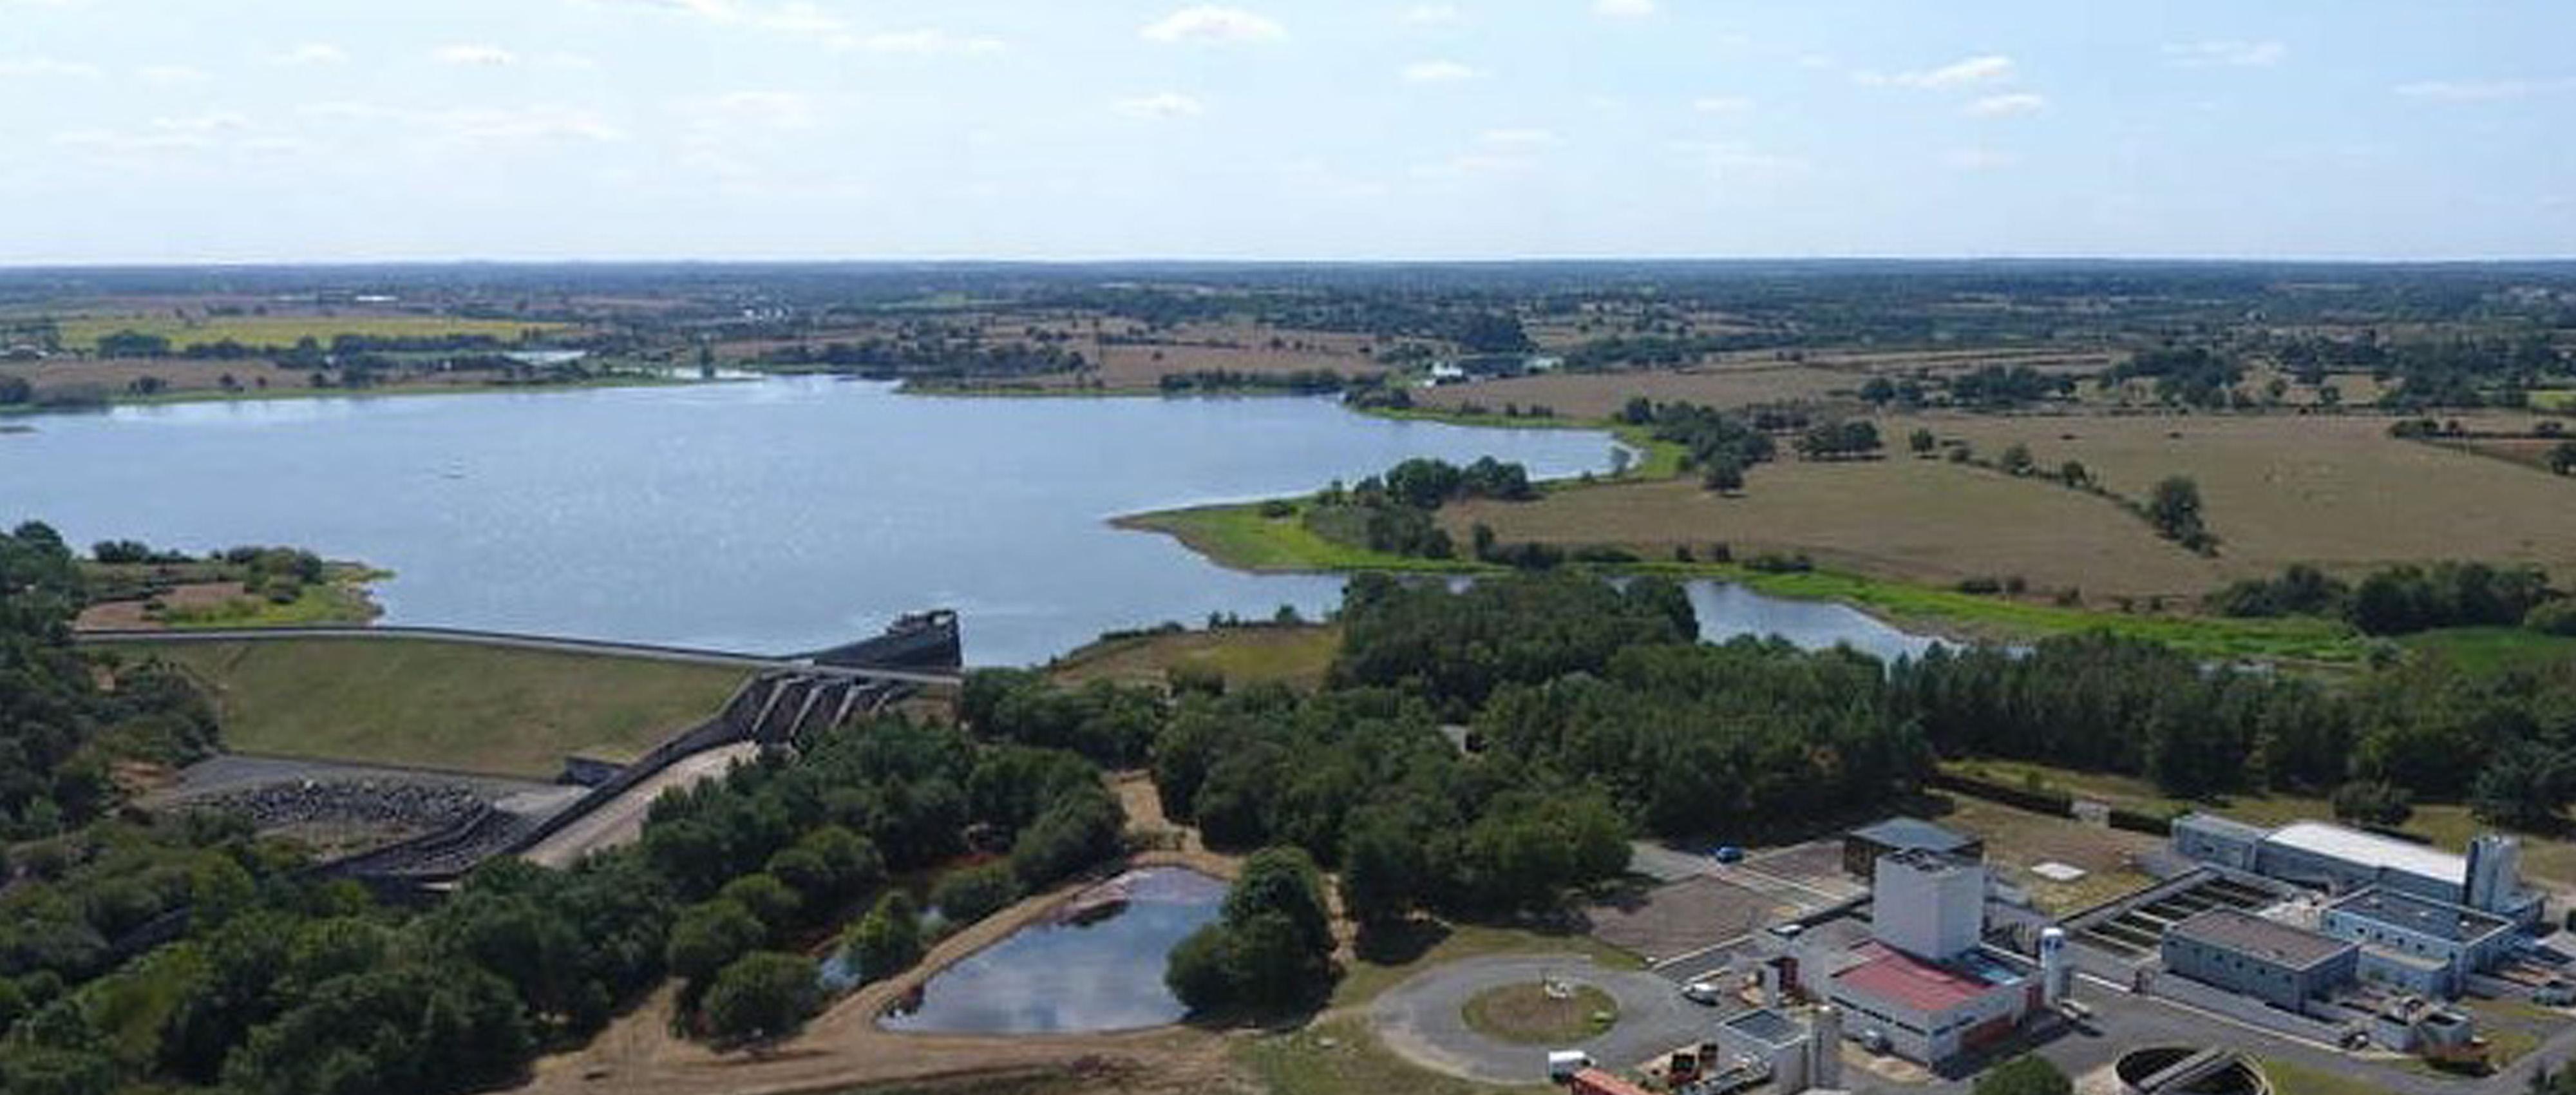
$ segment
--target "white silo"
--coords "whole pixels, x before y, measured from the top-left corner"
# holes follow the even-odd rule
[[[1840,1090],[1841,1064],[1841,1022],[1838,1010],[1830,1005],[1818,1007],[1812,1017],[1808,1064],[1806,1080],[1809,1088]]]
[[[2073,970],[2070,956],[2067,950],[2067,935],[2061,927],[2051,926],[2041,930],[2038,947],[2044,1004],[2052,1009],[2063,1003],[2070,995]]]

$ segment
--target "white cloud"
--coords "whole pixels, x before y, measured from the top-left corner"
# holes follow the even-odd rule
[[[1140,36],[1150,41],[1169,43],[1191,42],[1242,43],[1275,41],[1285,36],[1285,28],[1275,20],[1244,9],[1204,4],[1179,9],[1139,29]]]
[[[1658,0],[1593,0],[1591,9],[1595,15],[1610,18],[1632,19],[1653,16],[1658,10]]]
[[[151,123],[154,129],[170,132],[186,132],[201,133],[244,130],[250,128],[249,120],[236,112],[213,112],[199,115],[155,118]]]
[[[958,55],[963,56],[980,56],[1001,53],[1007,47],[999,38],[961,35],[937,28],[920,28],[909,30],[846,36],[835,41],[835,47],[879,54],[922,56]]]
[[[136,76],[147,83],[158,85],[171,85],[197,82],[208,78],[202,70],[186,65],[171,64],[143,66],[135,70]]]
[[[337,45],[321,42],[309,42],[295,46],[272,57],[272,62],[277,64],[307,66],[338,65],[346,63],[349,59],[347,53]]]
[[[2228,39],[2166,45],[2163,52],[2171,62],[2186,67],[2268,67],[2278,64],[2287,55],[2287,47],[2279,41],[2253,41]]]
[[[2576,90],[2576,77],[2555,77],[2551,78],[2456,81],[2419,81],[2398,86],[2395,90],[2398,95],[2410,98],[2444,102],[2477,102],[2521,99],[2541,95]]]
[[[1452,25],[1462,22],[1464,17],[1460,9],[1453,4],[1441,3],[1427,3],[1411,6],[1401,13],[1400,20],[1406,24],[1416,26],[1439,26]]]
[[[1933,69],[1886,75],[1866,72],[1858,74],[1858,79],[1864,83],[1935,89],[1961,87],[2010,79],[2015,74],[2015,65],[2011,58],[2001,55],[1984,55],[1968,58]]]
[[[1449,60],[1424,60],[1405,65],[1399,74],[1405,82],[1417,84],[1437,84],[1462,82],[1474,79],[1480,75],[1477,70],[1465,64]]]
[[[1692,103],[1692,109],[1700,113],[1715,114],[1742,114],[1752,109],[1754,102],[1750,97],[1730,95],[1718,95],[1696,98]]]
[[[94,65],[48,57],[24,57],[20,58],[0,58],[0,78],[17,77],[49,77],[91,79],[101,76],[101,70]]]
[[[495,67],[507,66],[517,62],[518,56],[509,50],[487,44],[458,43],[438,47],[431,52],[432,59],[441,64],[456,66]]]
[[[1985,117],[2004,117],[2038,112],[2046,108],[2048,102],[2044,96],[2034,93],[2019,92],[1992,95],[1979,98],[1967,105],[1965,112],[1971,115]]]
[[[1113,109],[1118,113],[1129,117],[1152,120],[1166,120],[1199,117],[1207,112],[1204,103],[1196,98],[1182,93],[1166,91],[1158,93],[1120,99],[1113,103]]]

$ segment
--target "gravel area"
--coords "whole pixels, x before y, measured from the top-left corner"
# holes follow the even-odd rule
[[[1421,972],[1381,996],[1371,1007],[1371,1023],[1387,1048],[1424,1067],[1484,1083],[1527,1085],[1546,1082],[1546,1054],[1552,1049],[1582,1049],[1606,1066],[1625,1069],[1710,1035],[1720,1010],[1687,1002],[1673,983],[1648,972],[1604,969],[1578,954],[1496,956],[1466,959]],[[1565,1046],[1520,1046],[1487,1037],[1469,1027],[1462,1013],[1467,1000],[1486,990],[1511,984],[1532,983],[1550,977],[1598,989],[1618,1002],[1618,1020],[1606,1033]]]

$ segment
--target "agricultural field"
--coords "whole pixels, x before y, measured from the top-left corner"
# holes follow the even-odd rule
[[[2042,469],[2078,459],[2113,492],[2143,498],[2160,478],[2179,474],[2195,480],[2205,501],[2207,524],[2223,542],[2214,569],[2228,578],[2272,573],[2296,561],[2349,571],[2395,562],[2459,558],[2465,551],[2489,562],[2528,562],[2576,574],[2576,481],[2494,460],[2387,436],[2388,419],[2375,416],[2163,416],[2079,418],[1946,416],[1922,421],[1945,439],[1961,439],[1989,458],[2013,443],[2027,444]],[[1891,436],[1901,437],[1915,422],[1899,420],[1887,424]],[[2497,416],[2493,425],[2508,429],[2526,420],[2518,416]],[[2033,490],[2060,490],[2034,481]]]
[[[741,670],[604,656],[502,649],[423,640],[310,638],[306,639],[110,646],[129,656],[163,658],[183,666],[207,686],[221,713],[226,747],[245,752],[437,768],[540,779],[552,778],[569,752],[630,758],[718,709],[744,678]]]
[[[1726,408],[1756,404],[1821,400],[1850,394],[1865,378],[1804,365],[1769,362],[1637,372],[1538,375],[1417,390],[1412,394],[1417,405],[1453,411],[1472,405],[1497,412],[1507,405],[1550,408],[1560,417],[1599,419],[1618,413],[1631,398],[1642,396],[1661,402],[1699,403]]]
[[[0,378],[13,377],[28,381],[39,403],[55,395],[89,393],[103,398],[128,394],[137,380],[157,380],[165,393],[181,395],[224,391],[223,378],[229,374],[240,388],[256,392],[291,394],[311,391],[308,372],[281,368],[265,361],[222,361],[178,359],[80,359],[61,357],[31,362],[0,362]]]
[[[568,330],[568,325],[543,322],[412,315],[300,315],[187,317],[136,314],[132,315],[82,315],[57,321],[60,343],[69,350],[94,350],[100,338],[126,331],[168,338],[174,351],[192,344],[211,344],[228,340],[259,349],[286,349],[309,337],[327,346],[336,335],[352,335],[376,338],[434,338],[463,335],[478,335],[513,342]]]
[[[1477,523],[1487,524],[1506,542],[1629,544],[1646,558],[1670,558],[1675,547],[1687,546],[1704,555],[1710,545],[1725,543],[1739,559],[1761,552],[1806,553],[1822,567],[1946,587],[1967,578],[2020,576],[2038,592],[2078,589],[2089,602],[2116,596],[2195,596],[2221,583],[2225,568],[2156,537],[2144,524],[2105,499],[1939,460],[1896,459],[1814,463],[1789,460],[1756,467],[1741,495],[1719,496],[1690,478],[1600,486],[1554,493],[1532,503],[1469,502],[1444,509],[1440,519],[1462,543]]]

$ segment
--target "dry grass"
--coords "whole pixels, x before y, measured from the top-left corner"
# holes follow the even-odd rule
[[[130,359],[84,360],[58,358],[37,362],[0,363],[0,375],[26,379],[39,394],[88,387],[121,396],[132,382],[143,377],[159,378],[172,392],[217,390],[223,376],[230,374],[244,389],[254,387],[258,379],[267,379],[271,391],[284,392],[306,388],[307,373],[283,369],[264,361],[215,362],[180,359]]]
[[[1755,468],[1743,495],[1724,499],[1685,481],[1617,485],[1555,494],[1533,504],[1464,504],[1443,514],[1455,537],[1483,521],[1505,541],[1626,544],[1661,559],[1676,545],[1729,544],[1738,554],[1805,551],[1821,564],[1874,577],[1946,585],[1971,577],[2023,577],[2036,592],[2077,588],[2094,604],[2109,596],[2193,599],[2233,579],[2276,573],[2290,563],[2307,562],[2348,573],[2398,562],[2461,558],[2530,563],[2576,574],[2576,482],[2496,458],[2388,437],[2381,416],[2003,416],[1927,415],[1883,419],[1881,430],[1895,444],[1920,425],[1991,458],[2013,443],[2027,444],[2043,469],[2078,459],[2116,494],[2140,499],[2165,475],[2188,475],[2200,485],[2210,526],[2224,541],[2218,559],[2195,556],[2161,539],[2116,503],[2038,479],[2013,479],[1992,471],[1902,455],[1876,461],[1820,464],[1788,460]],[[2490,416],[2470,423],[2480,430],[2528,429],[2529,416]]]
[[[2163,842],[2146,834],[2089,825],[2069,819],[2048,816],[1963,795],[1950,795],[1951,810],[1937,818],[1942,825],[1982,838],[1986,845],[1986,858],[2004,878],[2026,889],[2048,912],[2063,915],[2148,885],[2152,879],[2136,866],[2135,856],[2162,848]],[[2053,882],[2031,873],[2031,868],[2050,861],[2084,869],[2088,875],[2069,883]]]
[[[1471,402],[1495,411],[1507,404],[1551,407],[1562,417],[1603,418],[1618,412],[1632,397],[1643,396],[1661,402],[1685,402],[1732,408],[1753,404],[1819,400],[1856,389],[1863,377],[1795,364],[1766,363],[1755,365],[1708,366],[1690,370],[1541,375],[1416,391],[1417,403],[1449,410]]]
[[[2276,415],[2107,418],[1947,418],[1930,423],[1945,437],[1961,437],[1989,456],[2016,442],[2028,445],[2043,468],[2079,459],[2112,490],[2143,498],[2162,477],[2179,474],[2196,480],[2205,501],[2208,523],[2224,542],[2218,570],[2231,577],[2268,572],[2301,561],[2349,571],[2399,561],[2468,557],[2576,568],[2576,484],[2500,461],[2388,437],[2386,418]],[[2509,429],[2526,419],[2512,415],[2479,426]],[[1892,432],[1900,436],[1913,424],[1897,421]]]
[[[1947,586],[1967,577],[2020,575],[2036,590],[2078,588],[2097,601],[2100,595],[2198,594],[2219,583],[2217,565],[2155,537],[2145,525],[2109,501],[2047,484],[1938,461],[1901,457],[1878,461],[1839,463],[1782,462],[1757,467],[1740,497],[1719,497],[1687,479],[1560,492],[1531,503],[1469,503],[1444,511],[1443,520],[1463,543],[1476,522],[1489,523],[1504,542],[1628,543],[1650,558],[1668,558],[1674,545],[1728,544],[1740,559],[1758,552],[1806,552],[1821,565],[1873,576]]]
[[[251,347],[285,349],[310,336],[327,346],[335,336],[344,334],[382,338],[432,338],[453,335],[480,335],[514,343],[531,331],[547,332],[565,329],[565,324],[529,321],[477,319],[406,314],[225,316],[180,318],[163,313],[158,315],[88,315],[62,320],[57,327],[64,346],[88,350],[102,337],[125,331],[167,337],[174,349],[193,344],[210,344],[230,340]]]

